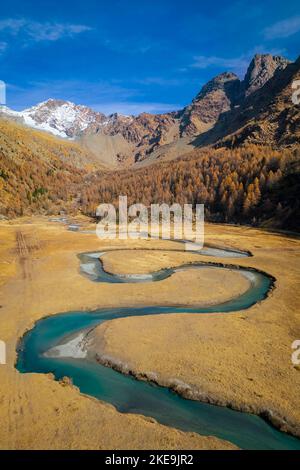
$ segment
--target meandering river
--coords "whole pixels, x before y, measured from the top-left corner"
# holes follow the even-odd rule
[[[277,430],[261,418],[251,414],[239,412],[228,408],[185,399],[165,388],[135,379],[85,358],[50,357],[45,353],[58,345],[64,344],[70,336],[92,328],[105,321],[124,317],[179,313],[214,313],[218,312],[226,314],[245,309],[265,298],[272,285],[272,279],[265,274],[252,269],[224,266],[220,269],[239,269],[240,274],[250,279],[250,288],[245,292],[234,299],[217,305],[188,307],[183,305],[167,306],[154,306],[100,309],[95,311],[76,311],[54,315],[38,321],[33,329],[26,333],[20,342],[18,349],[17,369],[23,373],[33,372],[38,373],[53,373],[57,380],[68,375],[81,392],[112,404],[121,412],[136,413],[155,418],[160,423],[186,431],[192,431],[204,435],[213,435],[219,438],[228,440],[244,449],[300,449],[300,440]],[[157,282],[168,277],[181,270],[206,268],[213,269],[217,267],[201,262],[197,262],[170,269],[164,269],[145,275],[115,275],[105,271],[101,259],[105,252],[79,254],[81,274],[94,282],[126,283],[141,282]],[[205,248],[197,254],[230,258],[249,256],[245,253],[215,248]]]

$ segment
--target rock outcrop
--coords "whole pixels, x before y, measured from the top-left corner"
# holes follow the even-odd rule
[[[278,70],[283,70],[290,62],[290,61],[280,56],[273,56],[269,54],[256,54],[252,60],[249,66],[243,82],[244,92],[246,97],[250,95],[264,86],[274,75]]]
[[[221,114],[231,109],[231,108],[235,103],[239,94],[240,85],[240,81],[236,74],[225,72],[214,78],[205,85],[189,106],[184,109],[181,118],[180,128],[181,130],[181,135],[193,135],[201,133],[211,128],[217,121]]]

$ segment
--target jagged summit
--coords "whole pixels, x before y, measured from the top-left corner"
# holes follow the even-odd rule
[[[247,96],[259,89],[271,78],[277,70],[282,70],[291,62],[283,57],[279,56],[273,56],[269,54],[256,54],[250,63],[243,82],[245,94]]]
[[[203,86],[198,95],[194,98],[193,102],[198,101],[200,98],[213,91],[220,90],[225,90],[228,85],[231,86],[234,82],[235,84],[240,81],[237,75],[231,72],[223,72],[210,80],[208,83]]]
[[[52,132],[61,137],[70,138],[76,137],[86,129],[89,127],[100,125],[104,122],[106,118],[104,114],[93,111],[89,107],[81,105],[77,105],[69,101],[50,99],[31,108],[23,110],[20,114],[24,119],[26,124],[35,127]]]
[[[239,94],[240,86],[240,79],[233,73],[229,72],[225,72],[213,78],[208,83],[204,85],[198,94],[193,100],[191,104],[185,108],[182,117],[181,130],[182,136],[187,136],[194,135],[198,133],[204,132],[211,128],[219,118],[221,114],[229,110],[235,102]]]

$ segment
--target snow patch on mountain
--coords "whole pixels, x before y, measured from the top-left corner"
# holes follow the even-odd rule
[[[42,102],[37,105],[22,111],[14,111],[7,107],[2,106],[0,112],[9,117],[20,119],[28,126],[51,133],[62,138],[72,139],[78,136],[87,129],[91,127],[100,127],[106,123],[108,119],[104,114],[94,111],[88,107],[75,104],[69,101],[49,99],[49,100]]]

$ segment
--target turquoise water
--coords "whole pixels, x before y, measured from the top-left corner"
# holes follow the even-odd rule
[[[152,306],[137,308],[125,308],[103,309],[92,312],[87,311],[63,313],[40,320],[33,329],[26,334],[20,344],[17,365],[19,372],[54,373],[56,380],[68,375],[81,392],[95,397],[112,404],[120,411],[140,414],[153,417],[160,423],[186,431],[192,431],[204,435],[213,435],[230,441],[244,449],[300,449],[300,440],[278,431],[257,416],[232,410],[227,408],[184,399],[165,388],[149,384],[119,373],[111,369],[85,359],[77,359],[46,357],[44,353],[55,346],[64,342],[66,337],[114,318],[172,313],[196,313],[230,312],[248,308],[255,303],[265,298],[272,282],[268,276],[258,272],[240,268],[240,274],[251,275],[251,286],[246,292],[235,299],[216,306],[188,308],[184,306]],[[97,282],[114,282],[113,274],[101,281],[101,276],[107,275],[99,265],[95,274],[82,273]],[[194,265],[180,266],[180,269],[201,269],[204,265]],[[171,275],[175,270],[161,270],[159,275]],[[92,254],[82,254],[81,259],[82,264],[86,263],[86,257]],[[142,282],[138,277],[130,282]],[[153,280],[158,280],[155,272]]]
[[[199,269],[207,266],[207,264],[200,262],[195,262],[192,264],[184,264],[176,268],[167,268],[146,274],[134,274],[128,275],[112,274],[104,270],[102,258],[106,255],[107,251],[103,251],[101,252],[96,252],[82,253],[78,255],[80,262],[80,273],[91,281],[105,283],[135,283],[156,282],[167,278],[176,272],[177,272],[189,269]],[[238,258],[247,257],[250,255],[245,252],[221,249],[209,247],[204,247],[206,248],[191,252],[191,254],[225,258]],[[151,249],[147,251],[167,251],[165,250]],[[185,243],[185,241],[176,241],[181,243]],[[182,250],[171,250],[176,251],[182,252]],[[125,252],[126,250],[123,249],[120,251]],[[112,251],[118,251],[120,250],[109,250]]]

